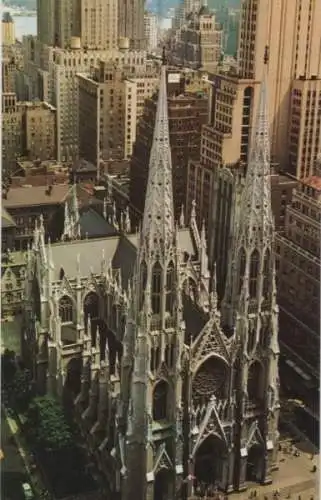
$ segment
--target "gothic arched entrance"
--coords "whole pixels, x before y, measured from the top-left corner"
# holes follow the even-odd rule
[[[224,443],[218,436],[209,435],[202,443],[196,451],[195,459],[194,476],[195,476],[197,485],[202,483],[208,486],[215,486],[220,487],[223,476],[223,468],[226,457],[226,448]]]
[[[165,468],[161,468],[156,474],[154,482],[154,500],[167,500],[170,496],[170,487],[171,475],[169,470]]]
[[[261,482],[263,477],[264,450],[262,445],[255,443],[249,448],[248,453],[247,461],[246,476],[246,480],[252,482]]]

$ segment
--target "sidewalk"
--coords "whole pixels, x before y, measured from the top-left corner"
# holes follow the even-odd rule
[[[27,473],[30,479],[30,482],[35,494],[35,499],[48,500],[52,500],[51,496],[47,490],[43,482],[41,475],[38,473],[37,468],[32,458],[28,452],[28,448],[19,426],[15,417],[9,416],[4,406],[2,404],[1,408],[17,446],[17,448],[22,459]]]

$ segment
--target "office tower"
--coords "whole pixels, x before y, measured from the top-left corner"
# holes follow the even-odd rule
[[[276,246],[278,269],[278,300],[280,307],[280,340],[286,354],[290,353],[295,365],[305,373],[305,377],[299,377],[301,388],[297,387],[301,398],[308,394],[307,387],[315,391],[319,389],[320,337],[320,240],[321,216],[321,178],[318,174],[299,180],[293,194],[292,202],[286,209],[285,233],[276,235]]]
[[[187,169],[189,160],[194,159],[196,162],[199,158],[200,137],[202,124],[206,123],[208,110],[208,95],[202,88],[195,85],[194,90],[190,92],[185,82],[184,74],[173,70],[169,70],[168,81],[168,105],[169,127],[173,173],[173,179],[175,196],[174,203],[175,216],[178,218],[181,211],[186,205],[185,199],[187,179]],[[148,159],[151,151],[153,132],[152,125],[155,121],[156,113],[156,98],[146,101],[144,113],[138,125],[136,139],[133,149],[130,171],[130,201],[142,214],[144,199],[142,195],[146,190],[148,175]],[[186,80],[190,79],[187,74]]]
[[[257,0],[243,0],[241,10],[240,33],[238,55],[240,77],[262,82],[263,68],[262,54],[265,46],[269,46],[269,89],[270,97],[269,112],[271,127],[272,149],[272,159],[286,168],[289,161],[289,153],[288,148],[289,142],[291,93],[293,81],[301,78],[307,80],[321,78],[321,46],[320,42],[321,32],[321,4],[319,0],[283,0],[279,1]]]
[[[18,108],[22,115],[22,154],[31,160],[51,160],[56,159],[56,134],[57,126],[56,121],[57,117],[56,110],[53,106],[48,103],[39,101],[32,102],[18,102]]]
[[[144,17],[144,32],[146,44],[146,50],[148,51],[152,51],[156,49],[158,44],[158,20],[156,14],[154,14],[150,12],[145,12]]]
[[[113,62],[100,61],[98,66],[91,75],[79,75],[79,156],[96,165],[101,160],[130,158],[136,137],[136,126],[143,112],[145,100],[153,95],[159,83],[158,69],[152,67],[134,68],[115,67]]]
[[[2,45],[13,45],[15,42],[15,24],[13,19],[9,12],[4,12],[2,20]]]
[[[22,116],[18,106],[16,95],[15,93],[3,93],[2,97],[2,163],[3,173],[10,174],[15,165],[16,160],[22,151],[22,136],[21,132],[22,126]]]
[[[321,77],[308,79],[302,77],[292,83],[291,100],[289,139],[289,165],[288,169],[290,173],[302,179],[309,177],[313,175],[317,157],[321,152]]]
[[[144,31],[144,24],[145,0],[118,0],[118,33],[119,37],[128,38],[130,43],[130,48],[134,50],[144,50],[146,43]]]
[[[19,157],[24,156],[30,160],[47,160],[56,158],[56,109],[48,103],[39,101],[31,102],[21,102],[17,101],[16,93],[3,93],[2,98],[2,141],[3,163],[4,168],[7,172],[12,171]]]
[[[80,0],[76,2],[73,0],[38,0],[37,9],[38,16],[37,25],[38,38],[42,43],[51,46],[55,46],[64,49],[70,48],[72,36],[80,38],[82,47],[89,49],[101,50],[116,48],[118,39],[117,26],[117,0]]]
[[[58,35],[56,31],[57,13],[58,5],[59,1],[51,0],[37,0],[37,37],[40,42],[46,45],[51,46],[58,44]],[[70,0],[66,0],[66,3],[70,3]]]
[[[184,25],[180,30],[179,39],[175,45],[175,53],[172,57],[176,62],[195,69],[200,68],[206,71],[212,72],[216,70],[221,57],[223,45],[223,32],[221,26],[216,21],[215,14],[211,13],[204,5],[199,11],[190,13]]]
[[[80,36],[83,48],[91,49],[113,49],[117,48],[118,42],[118,0],[81,0],[80,23]]]

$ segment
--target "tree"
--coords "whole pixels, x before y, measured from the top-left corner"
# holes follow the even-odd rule
[[[22,369],[16,371],[11,387],[12,391],[13,405],[17,411],[22,412],[26,411],[29,405],[31,399],[32,393],[32,386],[31,382],[32,378],[31,373],[28,369]]]
[[[48,396],[35,398],[30,405],[27,416],[27,424],[37,447],[41,450],[45,450],[47,452],[58,452],[72,446],[73,444],[71,431],[66,421],[61,407],[56,400]]]

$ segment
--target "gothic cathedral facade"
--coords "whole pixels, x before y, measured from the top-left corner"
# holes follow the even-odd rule
[[[245,489],[248,481],[269,483],[277,466],[279,399],[278,390],[278,311],[276,300],[274,249],[274,225],[271,208],[270,169],[266,81],[262,83],[256,126],[239,214],[232,245],[224,301],[218,306],[215,271],[210,279],[208,268],[205,228],[198,230],[194,210],[187,228],[182,217],[179,222],[174,221],[171,154],[169,139],[167,101],[167,72],[164,64],[162,70],[144,213],[139,234],[123,234],[103,239],[74,241],[45,245],[42,222],[36,229],[33,248],[28,251],[24,336],[24,355],[34,363],[39,391],[52,394],[71,406],[106,490],[106,498],[124,500],[171,500],[191,497],[199,482],[215,486],[228,493]]]

